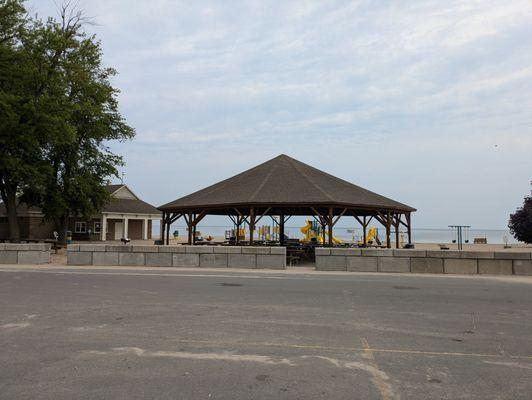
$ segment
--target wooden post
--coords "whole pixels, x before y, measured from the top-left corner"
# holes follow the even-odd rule
[[[397,214],[396,216],[395,229],[395,243],[396,249],[399,249],[400,245],[399,242],[399,238],[400,214]]]
[[[192,213],[189,213],[188,216],[187,224],[188,230],[188,245],[192,245],[192,239],[193,231],[192,233],[193,227],[193,217]]]
[[[236,235],[236,239],[235,244],[238,245],[240,241],[239,236],[240,227],[241,223],[241,216],[239,215],[237,215],[236,220],[237,221],[236,225],[236,229],[235,233]]]
[[[171,223],[171,215],[169,212],[166,217],[166,236],[164,240],[163,238],[163,243],[166,242],[166,245],[169,245],[169,234]]]
[[[166,216],[166,212],[163,212],[162,215],[161,223],[160,228],[160,235],[159,240],[160,238],[160,243],[164,245],[165,243],[165,230]]]
[[[253,243],[253,238],[255,226],[255,211],[254,207],[251,207],[250,209],[249,222],[249,230],[250,228],[249,237],[249,245],[251,246]]]
[[[279,242],[282,247],[284,244],[284,235],[285,237],[284,230],[285,226],[284,225],[285,221],[284,216],[284,214],[280,214],[279,229]]]
[[[329,238],[328,239],[328,243],[329,247],[332,247],[333,245],[333,209],[331,206],[329,209],[329,212],[327,220],[328,230],[328,234]]]
[[[363,243],[364,247],[367,247],[367,218],[365,215],[363,218]]]
[[[386,215],[386,246],[387,248],[391,248],[391,237],[390,239],[391,231],[391,216],[389,210]]]
[[[195,245],[196,239],[196,223],[193,224],[192,235],[192,244]],[[194,222],[196,220],[196,216],[194,213],[193,218]]]

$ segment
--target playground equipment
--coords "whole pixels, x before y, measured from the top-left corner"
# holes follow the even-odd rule
[[[228,240],[231,238],[236,238],[237,236],[237,231],[236,229],[232,229],[230,230],[226,230],[225,233],[225,239]],[[238,231],[238,239],[244,241],[246,238],[246,229],[244,228],[239,228]]]
[[[464,238],[464,233],[465,235],[465,244],[469,243],[469,234],[468,230],[472,227],[468,225],[449,225],[448,227],[456,231],[456,239],[453,239],[452,242],[457,244],[458,250],[462,250],[463,246]]]
[[[366,243],[368,244],[372,244],[374,240],[379,246],[382,245],[382,244],[378,236],[378,229],[373,226],[369,228],[369,229],[366,236]],[[363,241],[359,241],[358,244],[361,245],[363,244]]]
[[[268,225],[262,225],[264,226],[259,226],[257,230],[258,236],[258,240],[261,241],[270,241],[272,237],[271,233],[272,229],[272,227]]]
[[[322,228],[316,221],[312,221],[307,218],[305,226],[301,227],[300,230],[305,236],[302,241],[305,242],[317,241],[318,243],[323,244]],[[338,239],[333,236],[332,240],[334,244],[342,244],[341,240]],[[324,233],[328,236],[327,232]]]
[[[280,228],[277,226],[263,225],[255,228],[255,240],[266,242],[271,241],[278,241],[279,239]],[[232,229],[230,230],[225,230],[225,240],[229,240],[232,238],[236,239],[236,229]],[[244,241],[248,239],[246,229],[244,228],[239,228],[239,241]]]

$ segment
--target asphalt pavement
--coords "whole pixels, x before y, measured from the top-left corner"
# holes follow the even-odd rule
[[[165,269],[91,268],[32,268],[0,267],[0,399],[386,399],[532,399],[532,279],[525,277],[448,276],[334,273],[217,271]]]

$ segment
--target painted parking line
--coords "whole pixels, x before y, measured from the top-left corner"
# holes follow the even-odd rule
[[[326,346],[310,344],[297,344],[283,343],[261,342],[218,341],[178,339],[177,343],[197,345],[217,346],[252,347],[271,347],[297,349],[318,350],[323,351],[363,353],[365,354],[372,353],[392,353],[413,355],[432,356],[465,357],[475,357],[517,359],[532,360],[532,355],[503,355],[499,353],[476,353],[454,352],[448,352],[428,351],[409,349],[387,349],[370,347],[367,341],[360,347]]]

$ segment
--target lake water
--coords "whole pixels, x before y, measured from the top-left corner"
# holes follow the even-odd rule
[[[451,243],[456,237],[456,231],[448,228],[434,229],[425,229],[421,228],[412,230],[413,241],[419,243]],[[495,244],[503,244],[505,236],[509,243],[517,243],[508,230],[500,229],[469,229],[463,233],[463,240],[469,240],[472,244],[474,238],[486,238],[488,243]],[[360,240],[362,236],[362,228],[334,227],[334,236],[340,240],[347,241]],[[218,237],[223,237],[226,230],[232,229],[232,226],[203,226],[199,225],[198,230],[205,236],[210,235]],[[303,236],[299,226],[286,226],[285,231],[288,236],[292,238],[302,238]],[[186,225],[172,225],[171,232],[177,229],[181,236],[186,236]],[[378,234],[383,242],[386,233],[384,228],[378,228]],[[158,236],[159,230],[154,225],[154,236]],[[400,230],[404,235],[406,241],[406,231]]]

